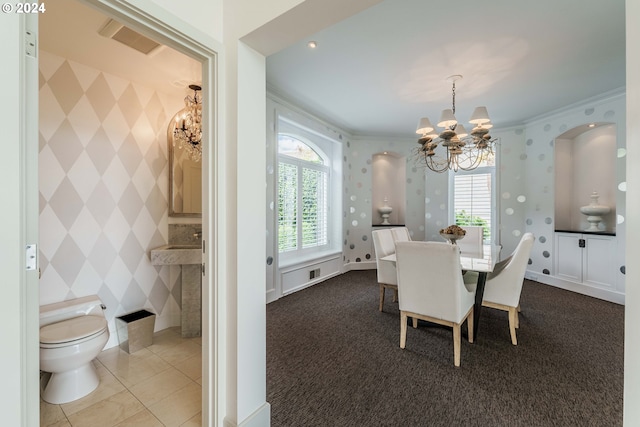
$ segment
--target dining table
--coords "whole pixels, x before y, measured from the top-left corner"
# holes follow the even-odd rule
[[[478,326],[482,307],[482,303],[487,275],[493,271],[500,255],[501,245],[483,245],[481,250],[473,251],[461,251],[460,256],[461,270],[475,272],[478,274],[475,292],[474,307],[474,321],[473,326],[474,337],[477,337]],[[392,262],[395,267],[396,259],[396,254],[394,253],[381,258],[380,261],[388,262]]]

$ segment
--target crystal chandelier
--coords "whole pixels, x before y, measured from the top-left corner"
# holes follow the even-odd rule
[[[424,117],[420,119],[416,133],[422,136],[418,140],[420,147],[415,150],[414,155],[417,162],[423,163],[430,169],[438,173],[450,170],[456,171],[460,170],[472,170],[478,167],[483,161],[493,157],[493,148],[496,140],[489,135],[489,130],[492,126],[486,107],[482,106],[475,109],[469,122],[475,126],[469,135],[463,125],[459,124],[455,116],[455,82],[463,77],[459,75],[453,75],[446,79],[452,82],[452,109],[446,109],[442,111],[440,120],[436,125],[444,129],[438,134],[428,118]],[[437,155],[436,150],[440,144],[446,154]]]
[[[185,150],[189,158],[196,162],[200,161],[202,156],[202,146],[201,142],[202,136],[202,105],[201,86],[191,84],[189,88],[194,91],[193,98],[187,95],[184,100],[185,104],[185,108],[179,111],[174,118],[173,142],[174,146]]]

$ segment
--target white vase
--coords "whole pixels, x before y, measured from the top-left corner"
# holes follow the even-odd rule
[[[384,225],[390,225],[389,221],[388,220],[389,216],[392,211],[392,207],[388,206],[387,199],[386,197],[384,200],[384,206],[378,208],[379,213],[380,213],[383,220],[381,224]]]
[[[602,220],[602,215],[605,215],[611,211],[610,207],[603,205],[598,204],[599,194],[595,191],[590,195],[591,201],[590,205],[582,206],[580,210],[582,214],[587,215],[587,220],[591,226],[584,231],[600,231],[599,225]]]

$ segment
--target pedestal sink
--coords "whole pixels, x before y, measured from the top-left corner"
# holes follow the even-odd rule
[[[151,250],[151,254],[150,257],[152,265],[181,265],[202,264],[202,255],[200,245],[180,245],[170,244],[168,245],[164,245]]]
[[[592,202],[588,205],[580,207],[581,214],[587,215],[587,220],[591,226],[584,231],[601,231],[598,226],[602,220],[602,215],[605,215],[609,213],[611,209],[605,205],[600,205],[598,202],[599,194],[594,191],[590,197]]]
[[[161,246],[151,250],[150,255],[151,265],[174,265],[181,268],[181,331],[182,337],[196,337],[201,336],[201,330],[202,326],[201,317],[201,286],[202,252],[200,245],[188,245],[171,244]]]

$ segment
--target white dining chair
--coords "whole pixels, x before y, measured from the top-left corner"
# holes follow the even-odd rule
[[[413,328],[417,328],[418,319],[451,327],[453,331],[454,365],[460,367],[461,324],[467,321],[468,336],[469,342],[473,343],[473,317],[475,292],[467,290],[464,284],[460,267],[460,252],[456,246],[440,242],[397,242],[396,249],[399,305],[401,317],[400,347],[404,349],[406,344],[407,326],[408,316],[413,319]]]
[[[372,231],[376,259],[377,273],[377,278],[379,285],[379,311],[383,311],[386,288],[393,290],[393,301],[396,301],[398,293],[396,267],[394,262],[390,261],[381,260],[381,258],[395,253],[395,245],[392,234],[390,229],[382,229]]]
[[[509,327],[512,344],[517,345],[516,329],[519,328],[519,320],[520,298],[525,274],[533,244],[535,239],[532,233],[525,233],[513,253],[506,259],[496,264],[493,272],[488,274],[485,285],[482,306],[507,311],[509,315]]]
[[[484,228],[481,226],[462,226],[460,227],[466,231],[464,238],[457,240],[456,243],[460,249],[462,253],[482,253],[483,247],[483,232]]]
[[[394,242],[405,241],[410,241],[412,240],[410,234],[410,233],[407,227],[395,227],[391,229],[391,230]]]

